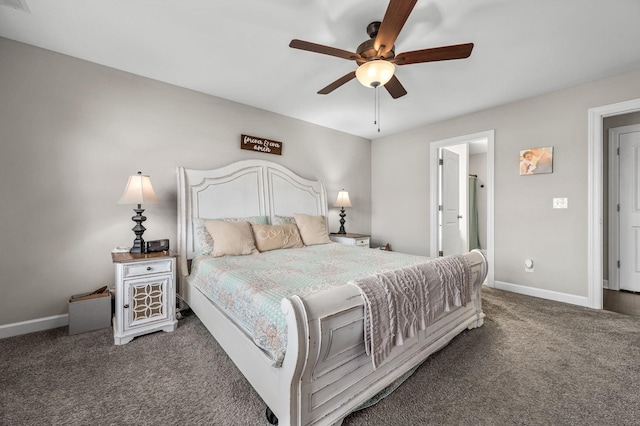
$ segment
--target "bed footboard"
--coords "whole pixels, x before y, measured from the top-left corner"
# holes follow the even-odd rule
[[[289,406],[270,407],[279,420],[279,425],[327,425],[340,424],[343,418],[404,374],[424,361],[428,356],[441,348],[462,331],[482,326],[484,315],[481,309],[480,285],[486,277],[487,265],[484,255],[478,250],[465,254],[471,266],[473,282],[478,284],[476,293],[471,302],[444,314],[422,331],[399,347],[395,347],[385,362],[375,371],[363,345],[363,323],[364,312],[361,295],[355,286],[345,286],[302,298],[297,296],[282,301],[282,308],[287,318],[289,332],[297,343],[298,359],[293,374]],[[291,362],[292,347],[288,347],[285,361]]]

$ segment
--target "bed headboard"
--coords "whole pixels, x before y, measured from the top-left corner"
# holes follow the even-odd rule
[[[195,256],[195,240],[193,218],[215,218],[261,216],[269,216],[272,224],[275,216],[291,216],[295,213],[327,216],[327,201],[325,185],[322,181],[303,178],[280,164],[262,160],[244,160],[217,169],[207,170],[187,169],[183,167],[177,167],[178,193],[178,234],[179,268],[182,276],[188,275],[187,261]]]

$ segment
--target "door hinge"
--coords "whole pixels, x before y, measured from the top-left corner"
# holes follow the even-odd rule
[[[619,213],[620,209],[620,204],[617,204],[617,210]]]
[[[617,263],[617,267],[620,268],[620,262],[618,259]]]
[[[444,161],[441,157],[438,161],[439,166],[440,165],[443,165],[444,163]]]
[[[617,154],[619,157],[620,153],[620,149],[618,146],[617,148],[616,152],[617,150]]]
[[[443,205],[439,205],[438,207],[438,211],[443,211]]]
[[[444,256],[443,251],[439,251],[438,254],[439,257],[443,257]]]

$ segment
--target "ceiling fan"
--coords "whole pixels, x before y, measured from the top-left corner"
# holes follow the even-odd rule
[[[395,55],[394,43],[418,0],[390,0],[382,22],[373,22],[368,25],[367,29],[370,39],[360,44],[355,53],[332,47],[296,39],[291,40],[289,47],[356,61],[358,69],[350,72],[320,90],[317,94],[328,94],[356,77],[364,86],[376,88],[383,85],[391,96],[396,99],[408,93],[394,74],[395,65],[400,66],[419,63],[468,58],[475,44],[469,43],[417,50],[405,52]]]

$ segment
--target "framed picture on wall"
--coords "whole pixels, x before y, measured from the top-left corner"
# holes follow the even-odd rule
[[[553,172],[553,147],[542,147],[540,148],[533,148],[525,149],[520,151],[520,160],[519,165],[520,175],[527,175],[551,173]]]

